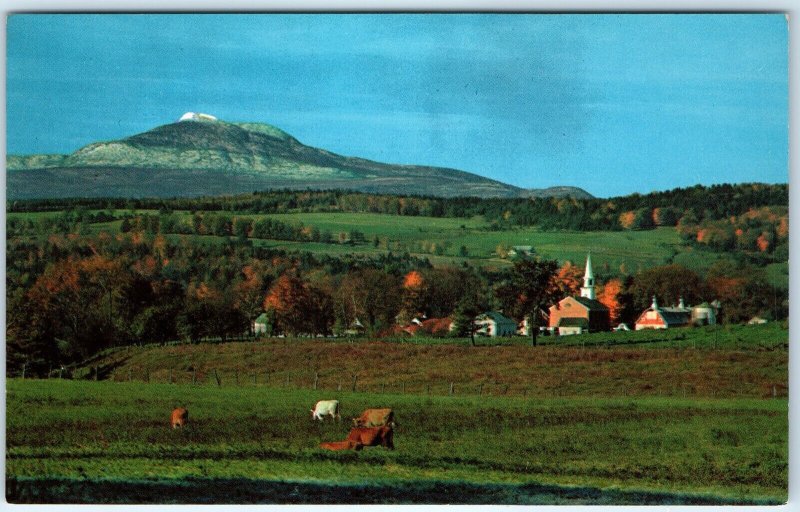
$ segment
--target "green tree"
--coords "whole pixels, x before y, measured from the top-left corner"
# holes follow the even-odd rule
[[[522,258],[516,260],[507,279],[496,290],[497,297],[504,308],[512,317],[518,320],[526,318],[530,327],[532,346],[536,346],[539,327],[540,312],[562,298],[559,288],[553,284],[558,270],[558,261],[552,260]]]

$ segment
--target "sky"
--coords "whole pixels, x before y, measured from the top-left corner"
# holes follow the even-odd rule
[[[704,184],[749,182],[788,183],[788,26],[783,14],[542,15],[526,14],[365,14],[64,15],[16,14],[7,19],[7,150],[8,154],[70,153],[91,142],[121,138],[175,121],[186,111],[206,112],[226,121],[264,122],[280,127],[304,143],[342,154],[391,163],[429,165],[460,169],[522,187],[578,186],[601,198]]]

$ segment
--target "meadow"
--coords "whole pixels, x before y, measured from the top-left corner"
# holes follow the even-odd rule
[[[10,502],[203,503],[562,503],[670,504],[781,503],[787,498],[787,400],[729,399],[638,397],[590,398],[586,397],[552,398],[337,392],[266,386],[239,387],[206,385],[11,379],[7,381],[7,495]],[[392,406],[397,413],[396,451],[370,447],[361,452],[328,452],[317,447],[320,442],[345,438],[348,428],[347,418],[373,406]],[[308,412],[318,398],[340,399],[344,422],[311,422]],[[170,430],[169,411],[179,404],[190,409],[190,424],[186,429]]]
[[[466,218],[444,218],[363,213],[308,213],[254,214],[224,212],[231,215],[254,220],[270,218],[292,225],[304,225],[337,235],[357,230],[365,235],[365,243],[345,244],[262,239],[252,239],[253,245],[288,250],[334,255],[353,254],[375,255],[390,252],[408,252],[413,255],[430,259],[433,264],[460,264],[467,262],[476,265],[508,266],[511,261],[498,255],[497,247],[532,246],[541,257],[580,264],[585,259],[587,250],[592,252],[597,271],[615,274],[623,270],[628,273],[676,261],[700,272],[724,256],[716,253],[695,250],[682,244],[675,229],[666,227],[643,231],[549,231],[534,227],[517,227],[499,230],[481,217]],[[62,212],[42,212],[8,213],[8,218],[32,220],[58,217]],[[190,238],[195,242],[221,243],[228,238],[208,235],[166,235],[173,239]],[[121,220],[90,224],[91,232],[119,232]],[[115,215],[136,214],[157,215],[157,210],[116,210]],[[175,215],[187,224],[191,224],[191,212],[176,210]]]

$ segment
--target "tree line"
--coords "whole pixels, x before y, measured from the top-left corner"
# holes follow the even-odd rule
[[[533,258],[518,258],[512,267],[500,269],[475,268],[468,265],[433,268],[429,261],[405,254],[328,256],[288,252],[252,246],[233,237],[211,244],[194,235],[175,241],[137,226],[128,232],[88,234],[77,232],[36,237],[12,237],[7,240],[7,364],[9,375],[17,375],[24,366],[31,374],[85,359],[109,347],[176,340],[196,342],[209,338],[222,340],[248,332],[257,316],[266,311],[271,335],[344,335],[358,322],[370,336],[392,335],[414,318],[453,318],[456,332],[442,331],[437,334],[467,336],[474,334],[473,318],[482,311],[499,310],[519,321],[527,317],[532,325],[542,324],[541,311],[565,295],[574,295],[581,285],[581,266]],[[741,322],[758,313],[775,319],[786,317],[786,293],[769,285],[762,271],[746,264],[718,263],[703,277],[679,265],[658,266],[633,275],[611,278],[598,275],[598,296],[611,310],[613,321],[632,322],[656,294],[662,304],[720,299],[724,321]]]
[[[659,226],[675,226],[683,218],[697,222],[721,221],[760,207],[788,206],[788,184],[722,184],[710,186],[696,186],[646,194],[634,194],[606,199],[551,198],[475,198],[471,197],[441,198],[436,197],[383,195],[344,191],[307,191],[275,190],[235,196],[163,199],[49,199],[13,201],[7,204],[7,210],[13,212],[38,211],[53,211],[82,208],[95,210],[112,209],[142,209],[167,211],[222,211],[257,214],[301,212],[331,212],[378,213],[395,215],[464,218],[480,216],[497,226],[538,226],[544,229],[598,230],[647,229]]]

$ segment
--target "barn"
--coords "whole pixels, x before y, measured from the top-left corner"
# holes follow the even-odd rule
[[[650,308],[641,314],[635,323],[635,330],[652,329],[663,329],[687,326],[691,324],[692,320],[692,309],[684,307],[682,299],[680,305],[676,307],[659,307],[655,295]]]

